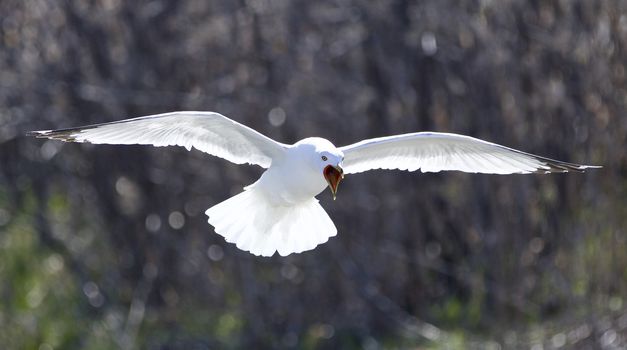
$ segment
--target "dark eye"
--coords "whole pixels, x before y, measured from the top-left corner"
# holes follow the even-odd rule
[[[322,156],[321,158],[323,161],[327,161],[328,159],[326,156]]]

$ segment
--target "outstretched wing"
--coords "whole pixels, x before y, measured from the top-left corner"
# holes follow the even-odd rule
[[[248,127],[234,121],[218,113],[208,112],[182,111],[148,116],[95,125],[67,129],[40,131],[33,131],[28,134],[41,138],[46,138],[72,142],[85,142],[97,144],[137,144],[159,146],[168,146],[173,145],[182,146],[189,150],[193,147],[199,150],[230,161],[237,164],[247,163],[260,165],[265,168],[269,167],[273,159],[280,156],[285,152],[286,146],[271,139]]]
[[[579,165],[545,158],[467,136],[447,133],[425,132],[412,133],[365,140],[357,143],[339,148],[344,152],[343,168],[345,173],[357,173],[373,169],[395,169],[411,171],[415,171],[419,169],[423,172],[437,172],[445,170],[454,170],[475,173],[508,174],[517,173],[543,173],[577,171],[581,172],[587,168],[595,168],[599,166]]]

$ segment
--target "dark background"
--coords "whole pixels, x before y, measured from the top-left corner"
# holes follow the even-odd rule
[[[257,0],[243,1],[1,0],[0,7],[0,342],[2,349],[111,349],[334,348],[357,349],[402,348],[615,348],[627,346],[627,154],[627,72],[627,4],[623,1],[463,1]],[[315,250],[287,257],[257,258],[228,244],[207,224],[204,210],[236,193],[261,175],[260,167],[237,166],[199,152],[175,148],[78,145],[23,137],[23,132],[104,122],[176,110],[207,110],[219,112],[287,144],[309,136],[324,136],[340,146],[371,137],[424,130],[462,133],[561,160],[605,166],[582,174],[520,175],[431,174],[379,171],[347,176],[334,202],[326,191],[318,197],[338,227],[339,235]]]

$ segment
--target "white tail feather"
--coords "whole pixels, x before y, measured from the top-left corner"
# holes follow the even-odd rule
[[[273,204],[266,197],[262,191],[256,190],[254,186],[250,186],[245,191],[210,208],[205,212],[209,217],[208,222],[214,227],[216,232],[224,237],[227,242],[235,243],[238,248],[249,252],[255,255],[271,256],[277,251],[282,256],[310,250],[325,242],[331,237],[336,235],[337,230],[330,218],[314,197],[310,199],[297,204],[286,206]]]

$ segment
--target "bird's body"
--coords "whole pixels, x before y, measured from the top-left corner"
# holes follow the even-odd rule
[[[318,154],[326,154],[327,160],[334,159],[336,165],[340,163],[343,157],[342,153],[327,140],[320,138],[307,138],[287,147],[283,156],[275,158],[270,166],[255,183],[246,187],[243,192],[206,210],[210,225],[229,242],[236,244],[238,248],[257,255],[270,256],[277,250],[281,256],[313,249],[337,234],[337,230],[330,218],[314,197],[320,193],[328,186],[320,172],[325,164]]]
[[[541,157],[463,135],[428,132],[411,133],[366,140],[339,148],[326,139],[314,137],[304,139],[292,145],[276,142],[251,129],[217,113],[209,112],[175,112],[77,128],[31,132],[34,136],[68,141],[113,144],[148,144],[156,146],[180,145],[188,149],[195,148],[238,164],[249,163],[268,168],[256,182],[246,187],[243,192],[211,207],[206,211],[209,223],[215,227],[215,231],[239,248],[257,255],[270,256],[277,252],[283,256],[312,249],[337,234],[337,229],[315,197],[328,186],[335,197],[337,188],[345,173],[357,173],[372,169],[396,169],[412,171],[435,172],[443,170],[501,174],[582,171],[593,166],[573,164]]]
[[[273,160],[272,164],[261,176],[254,186],[274,194],[274,199],[277,205],[292,205],[310,199],[323,191],[328,185],[324,178],[320,176],[322,169],[319,154],[325,153],[327,157],[334,157],[336,166],[343,160],[343,153],[329,141],[323,138],[311,137],[302,140],[293,145],[287,147],[284,156]]]

